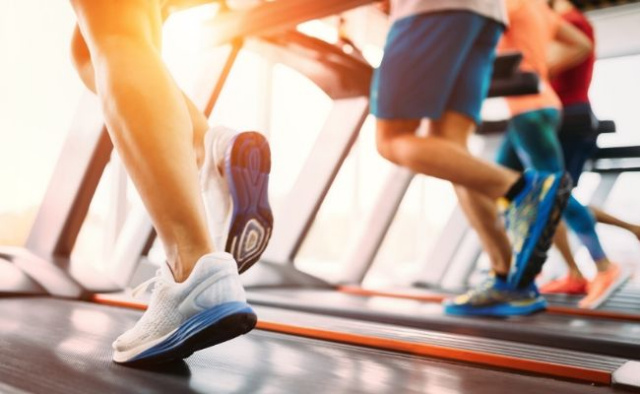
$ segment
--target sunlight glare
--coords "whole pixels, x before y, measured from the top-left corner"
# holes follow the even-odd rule
[[[380,64],[382,60],[383,54],[383,49],[378,46],[370,44],[365,44],[362,50],[362,54],[367,61],[372,67],[377,68]]]
[[[164,24],[163,29],[163,52],[169,60],[174,61],[180,58],[180,54],[192,54],[199,51],[202,47],[203,33],[203,26],[206,21],[212,19],[218,12],[220,8],[218,4],[208,4],[177,12],[169,17]]]
[[[298,31],[305,34],[322,40],[329,43],[337,43],[339,38],[339,34],[337,26],[333,26],[326,22],[321,20],[313,20],[298,25],[297,28]]]

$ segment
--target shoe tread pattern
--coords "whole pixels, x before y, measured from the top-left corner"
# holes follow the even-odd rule
[[[554,235],[570,196],[572,188],[572,183],[568,174],[564,173],[560,179],[554,202],[549,215],[549,218],[537,241],[520,277],[519,283],[516,283],[516,287],[520,288],[525,286],[532,282],[541,271],[543,265],[547,258],[547,253],[553,242]]]
[[[243,132],[234,138],[227,152],[225,160],[225,168],[230,190],[234,202],[228,237],[225,250],[233,255],[237,262],[241,274],[257,262],[267,246],[272,233],[273,223],[273,217],[268,198],[268,180],[271,167],[271,157],[269,145],[265,137],[257,132]]]

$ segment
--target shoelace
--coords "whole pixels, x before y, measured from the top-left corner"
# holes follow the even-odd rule
[[[504,212],[504,222],[508,237],[512,244],[514,250],[518,252],[521,250],[529,234],[530,225],[535,219],[537,212],[537,205],[535,200],[537,193],[533,192],[537,189],[532,189],[518,205],[510,207]]]
[[[469,290],[468,295],[470,298],[474,298],[484,293],[489,289],[493,287],[494,283],[494,279],[490,277],[488,277],[478,285],[475,287]]]
[[[147,290],[151,285],[155,285],[153,291],[155,291],[161,287],[165,283],[161,276],[161,271],[159,268],[156,272],[155,276],[141,283],[133,289],[131,293],[132,297],[137,298],[143,293],[147,291]]]

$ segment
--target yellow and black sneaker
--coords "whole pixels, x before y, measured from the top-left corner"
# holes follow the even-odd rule
[[[451,299],[445,300],[443,304],[445,313],[450,315],[473,316],[489,316],[506,317],[511,316],[526,315],[541,311],[545,309],[547,305],[546,301],[540,294],[535,284],[532,281],[525,289],[514,289],[504,280],[498,277],[491,275],[484,281],[480,285],[464,294]]]
[[[572,183],[568,173],[551,173],[528,170],[523,173],[523,189],[510,201],[504,199],[499,202],[502,208],[507,234],[512,244],[512,259],[508,281],[511,287],[520,289],[525,288],[531,283],[540,272],[543,264],[547,257],[547,252],[551,245],[555,232],[563,211],[567,204],[571,191]]]

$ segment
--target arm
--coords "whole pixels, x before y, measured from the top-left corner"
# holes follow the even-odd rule
[[[593,45],[589,38],[577,28],[567,22],[563,21],[559,27],[555,37],[555,41],[549,49],[547,60],[549,67],[549,74],[552,79],[559,73],[580,63],[586,59],[593,50]]]

